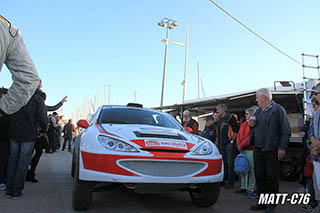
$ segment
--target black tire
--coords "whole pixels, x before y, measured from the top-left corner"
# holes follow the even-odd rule
[[[75,166],[76,168],[75,163],[75,153],[73,153],[72,158],[71,171],[71,175],[74,179],[75,171]]]
[[[93,182],[79,180],[79,163],[77,162],[75,171],[75,175],[74,179],[72,197],[72,205],[74,210],[86,210],[90,207],[92,199],[93,188],[94,184]]]
[[[196,205],[202,207],[208,207],[214,205],[217,201],[219,196],[220,190],[220,185],[217,183],[207,183],[205,184],[201,184],[199,188],[200,189],[194,190],[189,192],[191,197],[192,202]]]

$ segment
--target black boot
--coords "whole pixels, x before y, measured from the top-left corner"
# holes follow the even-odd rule
[[[32,174],[28,171],[26,178],[26,181],[32,181],[30,182],[35,183],[40,182],[36,179],[35,178],[35,174]]]
[[[27,181],[32,181],[32,173],[31,175],[30,171],[28,171],[26,177],[26,181],[29,182]]]
[[[35,180],[35,176],[34,174],[32,181],[32,183],[36,183],[39,182],[36,178]]]

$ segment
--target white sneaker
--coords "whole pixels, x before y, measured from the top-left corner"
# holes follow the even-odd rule
[[[306,188],[302,187],[298,190],[297,189],[297,193],[306,193]]]
[[[2,191],[6,190],[6,185],[3,183],[1,183],[0,186],[0,191]]]

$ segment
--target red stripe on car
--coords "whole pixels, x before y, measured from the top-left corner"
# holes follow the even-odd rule
[[[84,167],[85,169],[102,172],[113,174],[131,176],[141,176],[122,168],[118,166],[116,162],[119,160],[131,159],[162,160],[183,161],[204,162],[208,164],[208,166],[205,170],[198,174],[193,177],[196,177],[214,175],[220,173],[222,168],[222,159],[201,159],[185,158],[183,157],[184,153],[173,153],[153,152],[149,152],[155,155],[153,156],[139,156],[121,155],[99,154],[90,153],[81,151]]]
[[[122,138],[120,136],[107,132],[100,124],[96,124],[96,126],[99,132],[103,134],[114,136],[120,138]]]

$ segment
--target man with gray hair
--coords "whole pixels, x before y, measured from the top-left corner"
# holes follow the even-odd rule
[[[287,113],[283,107],[272,100],[272,95],[270,89],[266,88],[260,88],[256,94],[256,100],[259,106],[255,114],[255,117],[250,119],[249,123],[251,127],[250,145],[254,145],[254,170],[255,174],[257,191],[259,195],[266,193],[275,194],[279,192],[280,161],[284,158],[291,134]],[[266,205],[259,204],[251,206],[251,210],[259,210],[266,209],[266,212],[274,212],[275,208],[275,205]]]
[[[0,15],[0,71],[4,62],[12,75],[13,84],[9,89],[7,94],[2,98],[0,100],[0,116],[4,113],[11,115],[19,110],[22,106],[26,105],[31,97],[35,92],[40,80],[37,71],[33,62],[27,50],[22,37],[18,29],[13,26],[10,22]]]
[[[193,119],[192,118],[189,110],[185,110],[183,113],[183,121],[182,125],[184,128],[188,127],[192,129],[193,130],[193,134],[199,135],[198,134],[198,130],[199,126],[198,122]]]
[[[232,189],[234,186],[235,178],[234,165],[234,161],[236,153],[236,140],[237,134],[239,127],[236,116],[228,112],[227,104],[218,104],[216,108],[216,112],[219,117],[219,123],[217,127],[217,135],[216,144],[219,149],[222,156],[223,156],[224,170],[224,179],[225,189]]]

